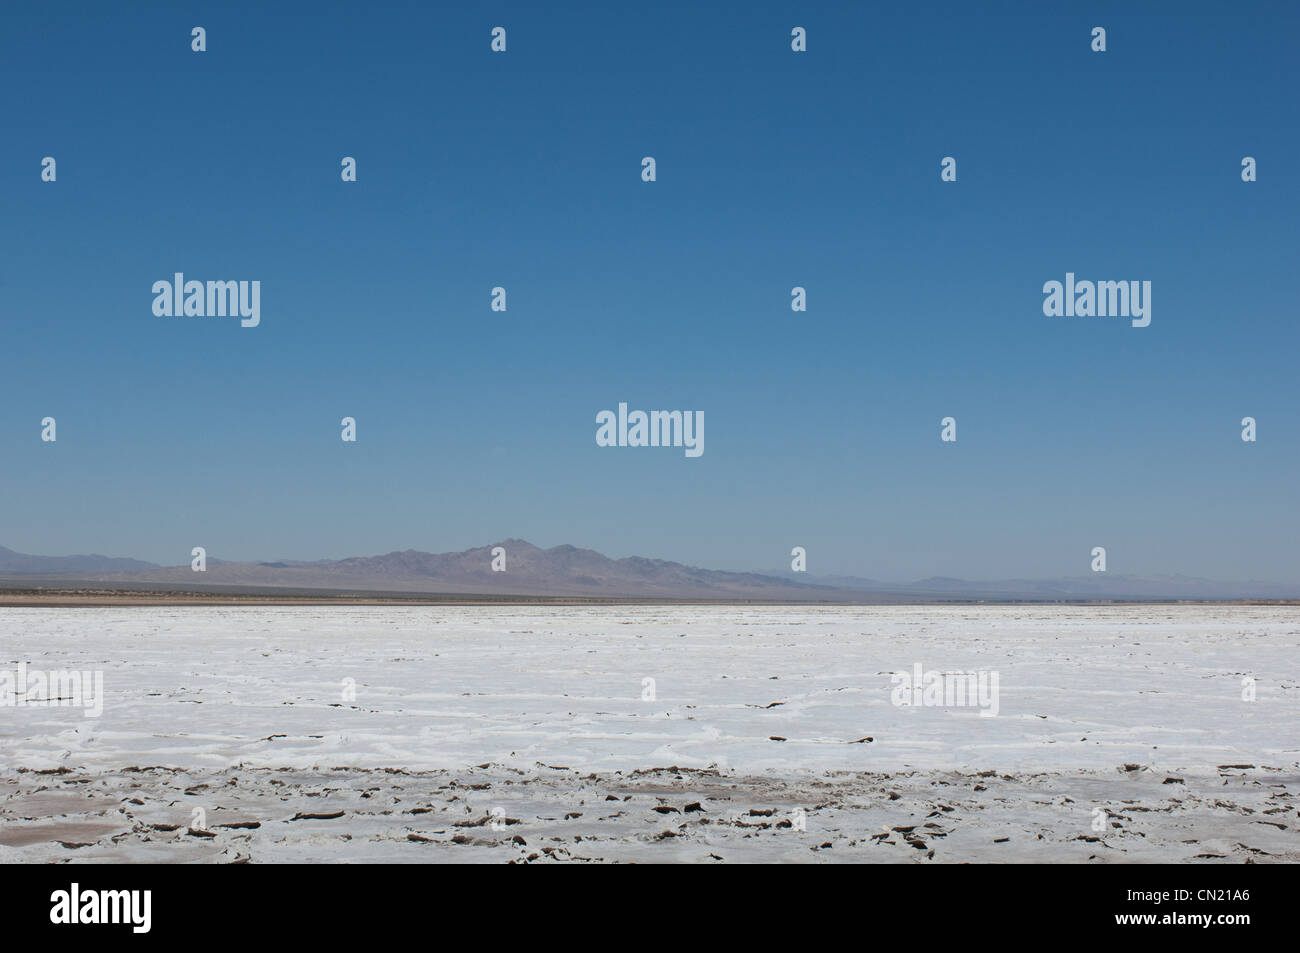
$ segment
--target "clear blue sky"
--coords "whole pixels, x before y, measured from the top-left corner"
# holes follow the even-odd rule
[[[455,550],[512,536],[726,568],[785,567],[794,544],[808,548],[810,570],[901,580],[937,574],[976,578],[1087,574],[1091,546],[1107,546],[1110,572],[1300,580],[1300,387],[1297,383],[1298,13],[1296,4],[1128,4],[950,4],[572,4],[258,4],[53,4],[5,8],[0,44],[0,544],[34,553],[101,552],[179,564],[197,544],[219,559],[325,558],[402,549]],[[189,278],[261,280],[261,327],[244,330],[234,318],[155,318],[151,285],[178,270]],[[597,447],[594,415],[618,405],[704,411],[707,452]],[[1044,317],[1042,284],[1065,276],[1153,282],[1153,321]],[[940,159],[958,158],[958,182],[939,182]],[[958,418],[958,443],[939,442],[944,415]],[[340,182],[342,156],[357,157],[359,182]],[[358,443],[338,439],[343,415],[358,419]],[[791,27],[808,29],[808,53],[790,52]],[[507,27],[508,52],[489,51],[491,27]],[[492,286],[507,287],[508,312],[489,311]],[[43,416],[58,418],[58,443],[40,442]],[[808,289],[808,312],[790,311],[792,286]],[[1239,421],[1258,419],[1259,442],[1242,443]],[[41,157],[57,158],[57,183],[40,181]],[[1257,157],[1258,182],[1240,181],[1244,155]],[[644,155],[657,158],[658,182],[640,181]],[[194,25],[207,28],[207,53],[189,49]],[[1089,49],[1095,25],[1107,28],[1107,53]]]

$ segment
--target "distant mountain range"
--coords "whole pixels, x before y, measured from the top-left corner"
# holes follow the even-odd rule
[[[30,555],[16,552],[0,546],[0,574],[38,574],[131,572],[158,568],[156,564],[128,558],[119,558],[96,555],[84,555],[53,557]]]
[[[937,577],[901,585],[848,576],[813,577],[780,570],[764,573],[707,570],[663,560],[634,557],[611,559],[596,551],[565,545],[542,549],[518,538],[450,554],[406,550],[382,555],[318,561],[228,562],[208,557],[206,573],[194,573],[189,564],[168,567],[128,558],[85,555],[56,557],[27,555],[0,547],[0,586],[64,589],[91,586],[115,589],[220,590],[224,592],[269,590],[620,598],[706,599],[811,602],[1064,601],[1162,599],[1185,600],[1300,599],[1300,585],[1218,582],[1182,576],[1119,576],[1108,574],[1049,580],[972,581]],[[492,571],[493,548],[505,549],[506,571]]]

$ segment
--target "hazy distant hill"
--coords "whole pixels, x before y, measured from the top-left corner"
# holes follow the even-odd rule
[[[683,599],[861,602],[1128,600],[1300,599],[1300,585],[1218,582],[1181,576],[1128,576],[1097,574],[1066,579],[977,581],[940,577],[899,584],[847,576],[809,576],[778,569],[764,574],[701,569],[670,561],[633,557],[612,559],[596,551],[563,545],[543,550],[524,540],[512,539],[452,554],[410,550],[323,561],[226,562],[209,555],[206,573],[194,573],[188,564],[168,568],[133,559],[87,556],[47,557],[25,555],[0,547],[0,574],[11,585],[135,587],[257,589],[357,591],[484,595],[627,597]],[[492,572],[492,549],[498,545],[506,550],[506,572]]]
[[[18,553],[0,545],[0,573],[9,574],[92,573],[130,572],[157,568],[157,564],[129,558],[109,557],[100,555],[40,556]]]
[[[137,572],[104,573],[101,580],[116,582],[157,582],[194,587],[204,585],[485,594],[631,596],[675,598],[733,598],[827,600],[838,598],[834,588],[755,574],[700,569],[673,562],[635,557],[614,560],[597,552],[566,545],[543,550],[523,540],[509,540],[456,553],[433,553],[409,550],[380,555],[313,562],[221,562],[209,558],[206,573],[194,573],[189,566],[153,568]],[[506,571],[496,573],[491,568],[493,547],[502,546],[506,552]]]

